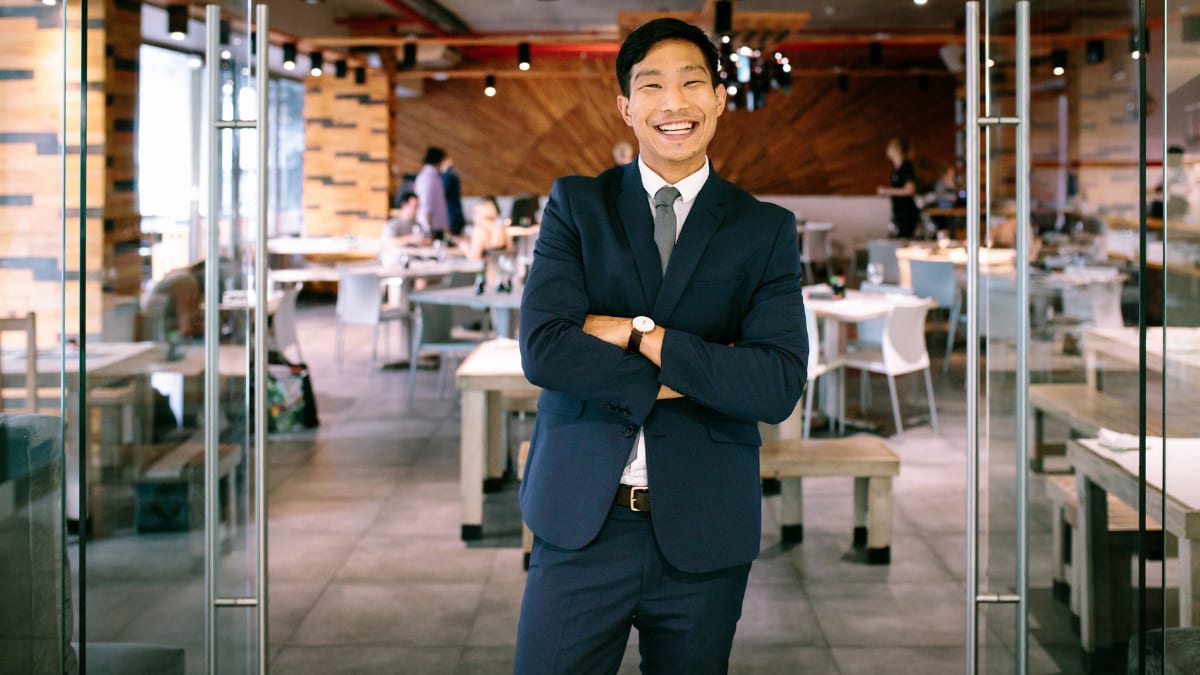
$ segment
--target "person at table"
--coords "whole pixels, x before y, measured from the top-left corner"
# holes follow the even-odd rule
[[[449,233],[456,237],[462,235],[465,227],[465,218],[461,198],[461,183],[459,175],[453,165],[453,158],[447,153],[440,165],[441,175],[447,208],[448,225]]]
[[[498,204],[494,196],[488,195],[481,198],[472,210],[472,227],[471,234],[466,247],[466,257],[473,260],[482,260],[491,252],[507,251],[512,249],[512,240],[508,233],[507,226],[500,217],[500,212]]]
[[[1014,200],[1004,200],[999,209],[1001,218],[997,224],[991,226],[990,233],[990,246],[1000,248],[1016,248],[1017,218],[1017,207]],[[1039,256],[1042,243],[1031,220],[1030,224],[1029,247],[1029,261],[1036,261]]]
[[[893,138],[887,143],[886,154],[893,167],[888,186],[877,187],[877,194],[891,196],[892,220],[897,238],[910,239],[915,236],[920,219],[920,212],[914,197],[916,190],[916,176],[912,163],[908,160],[909,146],[907,140],[900,138]]]
[[[635,158],[635,154],[632,145],[626,141],[620,141],[613,145],[612,153],[615,166],[623,166],[631,163]]]
[[[413,192],[417,195],[419,202],[417,217],[423,228],[433,239],[445,239],[449,232],[449,218],[444,185],[441,174],[440,167],[447,154],[442,148],[431,146],[426,151],[421,169],[414,180]]]
[[[959,191],[956,181],[956,170],[953,164],[947,164],[934,186],[930,201],[938,208],[947,209],[959,207]],[[962,223],[962,218],[946,215],[937,215],[930,218],[938,230],[952,230],[958,225]]]
[[[188,266],[167,272],[162,278],[152,284],[143,296],[141,307],[143,332],[142,339],[153,340],[172,340],[172,333],[186,339],[202,338],[204,331],[204,316],[203,312],[205,261],[201,260]]]
[[[523,517],[535,535],[518,630],[515,673],[616,672],[632,626],[638,629],[643,672],[725,673],[750,567],[760,545],[759,421],[779,422],[791,414],[805,384],[808,347],[793,213],[759,200],[716,174],[706,154],[727,99],[717,75],[718,51],[701,28],[665,17],[636,28],[624,41],[616,58],[619,114],[638,139],[639,160],[592,177],[570,176],[554,181],[521,303],[520,347],[525,376],[542,390],[520,494]]]

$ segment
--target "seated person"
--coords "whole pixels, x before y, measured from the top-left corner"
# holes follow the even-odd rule
[[[512,240],[508,233],[506,223],[500,219],[499,207],[494,196],[487,195],[483,197],[475,206],[472,213],[472,229],[470,238],[465,247],[466,255],[469,259],[476,260],[484,259],[491,251],[507,251],[512,249]]]
[[[1002,221],[991,227],[990,246],[1000,248],[1016,248],[1017,214],[1015,201],[1007,200],[1001,208]],[[1042,243],[1037,234],[1036,230],[1031,221],[1029,237],[1029,261],[1037,261]]]
[[[389,219],[383,228],[380,236],[384,246],[389,244],[396,245],[418,245],[427,241],[428,237],[424,228],[417,219],[419,200],[416,194],[410,191],[405,191],[399,197],[399,205],[396,215]]]
[[[185,338],[199,338],[203,336],[204,318],[202,309],[204,290],[205,260],[202,260],[189,266],[170,271],[148,289],[142,299],[143,331],[142,339],[166,341],[173,332]]]

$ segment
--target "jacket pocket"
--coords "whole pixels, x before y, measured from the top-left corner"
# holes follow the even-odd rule
[[[539,413],[546,412],[570,418],[578,418],[582,415],[587,401],[564,394],[544,389],[539,397],[538,406]]]
[[[761,437],[757,423],[731,419],[709,419],[708,424],[708,430],[711,439],[717,442],[726,443],[732,443],[756,447],[761,445]]]

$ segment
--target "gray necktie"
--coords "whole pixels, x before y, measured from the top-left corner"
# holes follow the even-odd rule
[[[671,186],[665,186],[658,190],[654,197],[655,212],[654,217],[654,239],[659,250],[662,269],[665,272],[670,256],[676,241],[677,225],[676,216],[673,206],[674,202],[680,195],[679,191]]]

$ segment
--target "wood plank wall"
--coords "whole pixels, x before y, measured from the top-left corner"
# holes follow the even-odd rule
[[[107,290],[124,295],[137,295],[140,291],[142,272],[140,252],[141,222],[137,197],[136,126],[142,3],[138,0],[106,0],[107,19],[104,26],[105,44],[105,139],[102,147],[106,166],[103,200],[103,220],[105,236],[104,263]]]
[[[389,195],[388,157],[388,110],[389,88],[386,76],[376,71],[369,71],[365,84],[356,84],[352,69],[348,77],[340,80],[330,75],[307,78],[305,103],[306,145],[304,156],[304,232],[308,235],[333,235],[352,234],[376,237],[387,218]]]
[[[724,113],[710,152],[715,168],[727,178],[758,194],[874,194],[877,186],[886,183],[891,169],[883,151],[890,136],[909,137],[921,180],[933,182],[939,165],[953,162],[956,129],[954,115],[955,81],[948,77],[930,77],[924,90],[916,77],[852,78],[847,92],[838,91],[835,78],[797,78],[790,96],[771,91],[766,106],[757,111],[734,110]],[[426,81],[422,98],[396,100],[392,120],[396,142],[392,156],[394,175],[417,172],[426,146],[438,145],[450,151],[462,179],[464,195],[509,194],[527,191],[546,194],[555,177],[567,174],[594,174],[612,165],[611,148],[618,140],[635,140],[618,115],[615,100],[618,88],[611,62],[588,61],[585,67],[594,74],[530,78],[498,77],[496,97],[484,97],[482,80]],[[537,68],[567,67],[552,63],[538,63]]]
[[[104,143],[105,133],[105,9],[90,3],[88,24],[87,165],[87,247],[80,257],[80,121],[82,117],[80,53],[81,32],[79,0],[72,0],[66,9],[71,20],[63,31],[61,5],[47,6],[35,0],[1,0],[0,9],[0,113],[0,313],[37,312],[40,344],[54,345],[64,319],[67,333],[76,333],[80,322],[79,283],[85,283],[88,333],[100,332],[102,268],[105,243],[103,218],[106,187]]]

